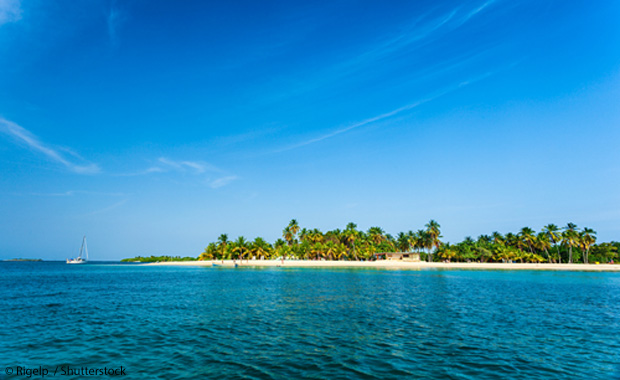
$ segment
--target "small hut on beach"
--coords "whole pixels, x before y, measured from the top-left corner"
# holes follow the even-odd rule
[[[380,253],[375,253],[376,260],[391,260],[410,261],[415,262],[420,261],[420,254],[416,252],[384,252]]]

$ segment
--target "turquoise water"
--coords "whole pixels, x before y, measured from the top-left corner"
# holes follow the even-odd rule
[[[63,366],[96,368],[124,366],[126,378],[329,379],[620,379],[620,273],[434,270],[421,271],[314,269],[187,268],[100,264],[72,266],[61,263],[4,263],[0,265],[0,378],[25,378],[6,375],[5,367],[49,368],[51,372]]]

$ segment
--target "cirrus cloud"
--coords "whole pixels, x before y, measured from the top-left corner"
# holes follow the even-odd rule
[[[22,17],[21,0],[0,0],[0,26],[7,23],[19,21]]]
[[[239,179],[239,177],[235,175],[230,176],[222,177],[209,182],[209,186],[214,189],[220,188],[225,186],[229,184],[234,181]]]
[[[85,162],[77,163],[72,160],[77,159],[84,162],[78,155],[65,148],[53,148],[43,142],[35,135],[26,129],[15,123],[0,117],[0,132],[9,136],[21,145],[24,145],[34,151],[41,154],[50,160],[61,164],[73,172],[80,174],[93,174],[101,172],[97,164]],[[74,158],[71,159],[66,157],[61,151],[64,151]]]

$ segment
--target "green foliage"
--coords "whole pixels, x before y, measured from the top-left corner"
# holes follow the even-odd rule
[[[595,262],[606,263],[620,260],[620,243],[616,242],[596,244],[596,232],[589,228],[579,229],[574,223],[569,223],[562,229],[553,224],[546,225],[539,233],[528,227],[523,227],[517,234],[509,232],[504,235],[496,231],[489,235],[481,235],[475,240],[469,237],[453,245],[441,241],[440,224],[431,219],[424,228],[416,231],[400,232],[394,237],[379,227],[370,227],[366,232],[359,230],[355,223],[348,223],[343,230],[335,229],[324,233],[318,229],[301,228],[294,218],[283,230],[282,238],[271,244],[259,236],[250,242],[242,236],[230,241],[227,234],[220,235],[217,241],[209,243],[198,258],[162,256],[139,257],[121,260],[125,262],[152,262],[235,259],[239,260],[258,259],[280,259],[285,258],[311,260],[374,260],[377,253],[394,252],[418,252],[422,261],[475,262],[567,263],[573,262],[584,263]]]
[[[620,242],[611,242],[609,243],[603,243],[593,246],[590,253],[590,262],[594,262],[607,263],[611,261],[618,262],[620,258]]]
[[[132,258],[126,258],[121,260],[121,262],[139,262],[143,263],[160,262],[185,261],[196,261],[198,258],[191,257],[169,256],[154,256],[144,257],[139,256]]]

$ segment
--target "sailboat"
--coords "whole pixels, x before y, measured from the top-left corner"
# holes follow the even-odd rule
[[[83,238],[82,245],[80,249],[79,256],[76,258],[67,259],[66,262],[68,264],[82,264],[87,262],[88,260],[88,253],[86,241],[86,237],[84,236]],[[83,258],[83,254],[85,251],[85,258]]]

